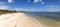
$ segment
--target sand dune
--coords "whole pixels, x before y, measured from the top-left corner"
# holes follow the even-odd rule
[[[0,27],[54,27],[49,25],[46,25],[37,20],[32,18],[33,18],[26,15],[23,13],[6,14],[6,15],[2,15],[0,16]],[[55,27],[55,26],[54,26]]]

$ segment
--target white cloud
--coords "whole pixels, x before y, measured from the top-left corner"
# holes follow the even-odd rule
[[[0,6],[0,10],[1,9],[3,10],[8,9],[9,6]]]
[[[51,12],[55,12],[60,11],[60,7],[57,5],[51,5],[47,6],[43,7],[45,8],[41,8],[41,10],[48,12],[50,11]]]
[[[39,3],[43,4],[45,3],[41,0],[34,0],[34,3],[41,2]]]
[[[0,6],[4,6],[5,4],[5,2],[1,2],[0,0]]]
[[[44,3],[45,2],[41,2],[42,6]]]
[[[24,9],[22,8],[14,8],[14,10],[19,11],[24,11]]]
[[[39,0],[41,1],[43,0]]]
[[[36,3],[40,1],[41,0],[34,0],[34,3]]]
[[[5,3],[7,2],[2,2],[1,0],[0,5],[0,9],[4,10],[9,8],[8,4]]]
[[[29,2],[30,2],[30,0],[26,1]]]
[[[41,0],[34,0],[34,3],[41,2],[43,1]]]
[[[14,10],[19,11],[32,11],[32,9],[28,9],[22,8],[14,8]]]
[[[52,5],[48,6],[45,7],[49,8],[59,8],[59,6],[57,5]]]
[[[31,8],[31,9],[19,8],[14,8],[14,10],[18,11],[22,11],[33,12],[39,12],[40,10],[41,9],[37,9]]]
[[[42,2],[42,0],[34,0],[33,2],[35,3],[40,2]],[[31,0],[26,1],[29,2],[31,2]]]
[[[13,3],[15,1],[11,0],[8,0],[9,3]]]

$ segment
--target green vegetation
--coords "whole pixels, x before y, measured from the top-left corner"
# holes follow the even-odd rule
[[[15,10],[11,11],[13,10],[0,10],[0,15],[3,14],[14,13],[17,11]]]

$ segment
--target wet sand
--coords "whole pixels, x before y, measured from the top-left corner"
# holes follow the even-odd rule
[[[60,22],[54,20],[48,19],[40,19],[36,20],[38,19],[35,19],[39,17],[34,17],[28,16],[23,13],[14,13],[12,14],[0,15],[0,27],[60,27]],[[40,20],[40,21],[39,22],[39,20]]]

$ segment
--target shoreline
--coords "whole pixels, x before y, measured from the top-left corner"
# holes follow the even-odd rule
[[[1,15],[0,18],[2,18],[2,19],[0,19],[0,22],[2,22],[2,23],[0,23],[0,26],[2,26],[3,27],[4,26],[4,27],[60,27],[60,22],[57,22],[53,20],[50,20],[50,19],[35,19],[39,17],[32,17],[25,14],[23,13],[13,13],[13,14],[6,14],[6,15]],[[8,25],[8,26],[5,26]],[[5,17],[4,17],[5,16]],[[41,17],[40,17],[41,18]],[[3,19],[3,20],[2,20]],[[40,20],[40,21],[39,20]]]

